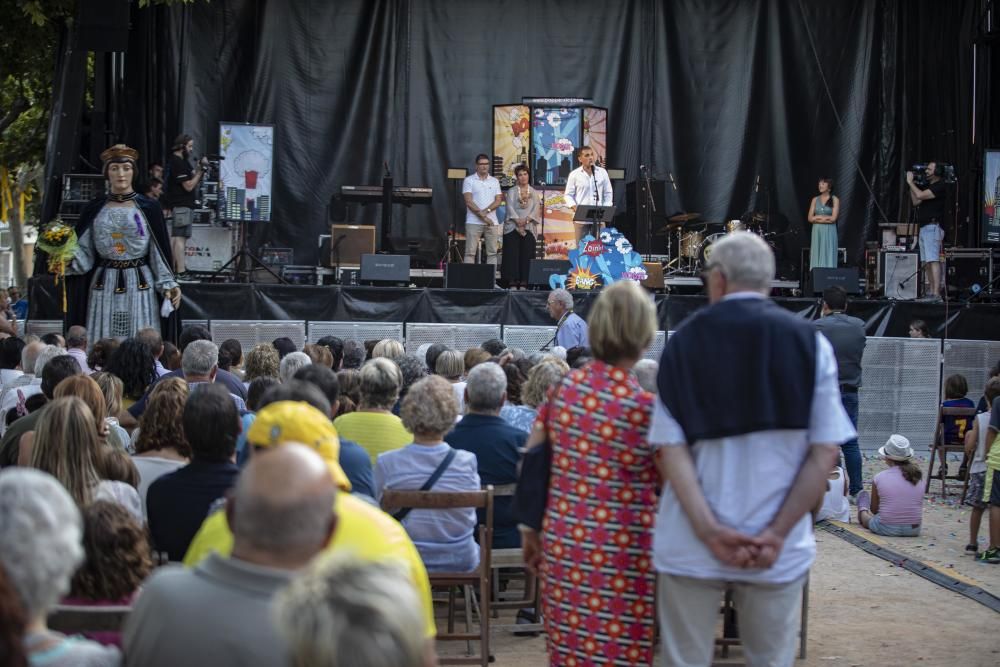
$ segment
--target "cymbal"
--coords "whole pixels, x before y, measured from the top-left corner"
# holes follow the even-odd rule
[[[675,232],[683,228],[683,223],[673,223],[667,225],[663,227],[654,234],[658,235],[667,235]]]
[[[700,213],[694,212],[684,213],[672,216],[667,219],[671,222],[689,222],[696,219],[700,218]]]

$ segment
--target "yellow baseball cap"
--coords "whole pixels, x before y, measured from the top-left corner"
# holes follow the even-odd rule
[[[328,465],[334,480],[338,487],[345,491],[351,491],[351,484],[339,463],[339,439],[335,428],[330,420],[319,410],[305,402],[293,401],[279,401],[268,405],[256,413],[256,417],[247,433],[247,441],[250,445],[258,447],[268,447],[280,445],[287,442],[297,442],[313,448]]]

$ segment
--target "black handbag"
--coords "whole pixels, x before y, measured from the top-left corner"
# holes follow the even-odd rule
[[[543,442],[527,450],[522,458],[520,471],[512,505],[512,514],[517,522],[540,532],[546,510],[550,483],[553,452],[546,423],[545,438]],[[552,394],[553,399],[563,386],[565,379]]]

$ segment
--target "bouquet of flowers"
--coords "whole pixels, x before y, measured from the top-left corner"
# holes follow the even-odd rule
[[[66,265],[73,257],[78,247],[78,239],[75,230],[57,218],[44,226],[38,237],[37,247],[48,254],[48,270],[55,275],[55,281],[57,285],[66,271]],[[65,282],[63,288],[63,310],[66,310]]]

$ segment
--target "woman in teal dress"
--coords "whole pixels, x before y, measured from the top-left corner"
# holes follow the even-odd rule
[[[810,256],[810,268],[837,268],[838,241],[837,234],[837,221],[839,213],[839,199],[832,194],[832,180],[828,178],[820,178],[818,182],[818,195],[812,199],[807,219],[812,225]]]

